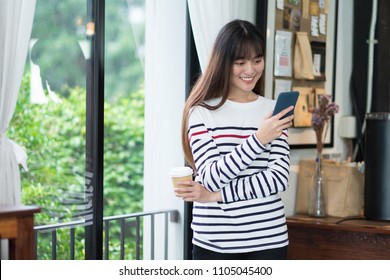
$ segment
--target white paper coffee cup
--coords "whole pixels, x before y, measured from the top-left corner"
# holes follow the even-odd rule
[[[192,181],[193,170],[189,167],[175,167],[171,169],[170,175],[172,179],[172,183],[174,188],[179,187],[181,187],[181,185],[177,185],[177,182],[182,181]]]

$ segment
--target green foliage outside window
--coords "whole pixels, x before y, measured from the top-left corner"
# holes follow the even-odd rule
[[[77,219],[78,214],[85,209],[85,178],[84,174],[86,158],[86,102],[85,89],[79,88],[73,88],[69,90],[69,96],[62,98],[60,103],[50,102],[43,104],[30,104],[30,77],[27,73],[23,78],[18,101],[14,115],[6,136],[25,147],[28,157],[29,172],[21,171],[23,203],[27,205],[39,205],[43,211],[35,216],[35,225],[51,224]],[[143,197],[143,172],[144,106],[144,93],[142,89],[130,94],[125,98],[118,99],[115,103],[105,104],[104,175],[104,216],[137,212],[142,211]],[[58,234],[57,259],[69,259],[69,233],[61,230]],[[112,227],[110,234],[110,259],[118,259],[119,253],[119,225]],[[51,259],[51,248],[49,242],[49,237],[39,237],[38,252],[38,259]],[[76,230],[75,259],[84,259],[84,230]],[[126,259],[134,258],[134,241],[126,243]]]

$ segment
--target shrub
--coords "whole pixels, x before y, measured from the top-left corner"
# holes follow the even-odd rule
[[[11,123],[6,135],[25,148],[29,157],[28,162],[29,172],[24,172],[21,168],[22,198],[23,203],[27,205],[39,205],[42,210],[35,218],[36,225],[50,224],[78,219],[92,213],[90,191],[86,182],[85,169],[87,159],[86,154],[86,93],[84,88],[74,88],[69,91],[69,96],[56,103],[50,100],[44,104],[31,104],[30,99],[30,77],[27,73],[23,78],[16,109]],[[130,94],[125,98],[118,99],[114,104],[105,103],[104,162],[104,216],[142,211],[143,187],[143,163],[144,109],[143,89]],[[67,233],[59,233],[61,242],[57,249],[59,258],[68,258],[69,242],[69,237]],[[42,259],[50,259],[50,244],[46,238],[41,238],[38,245],[38,256]],[[78,233],[76,258],[83,258],[83,241],[82,234]],[[119,228],[112,227],[115,233]]]

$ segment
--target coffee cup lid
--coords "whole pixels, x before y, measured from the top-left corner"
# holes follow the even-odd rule
[[[191,175],[193,174],[193,170],[189,167],[175,167],[171,169],[170,175],[173,177],[179,177]]]

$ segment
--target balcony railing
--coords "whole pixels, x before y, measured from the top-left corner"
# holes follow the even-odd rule
[[[163,251],[164,259],[168,259],[168,225],[169,221],[177,222],[179,213],[178,210],[171,209],[165,210],[127,214],[105,217],[103,218],[104,228],[104,239],[103,250],[104,254],[103,258],[107,260],[110,259],[110,239],[112,224],[119,223],[119,242],[120,244],[119,259],[124,260],[125,256],[126,243],[135,242],[135,259],[138,260],[142,259],[141,251],[142,249],[143,229],[145,229],[145,217],[149,217],[150,239],[150,258],[152,261],[155,257],[155,238],[157,230],[159,235],[164,234],[164,246]],[[39,243],[39,237],[42,233],[51,235],[50,241],[51,247],[51,260],[57,260],[57,248],[60,242],[57,237],[59,230],[67,230],[69,234],[69,260],[75,260],[76,229],[85,228],[92,224],[82,221],[55,224],[51,225],[34,226],[35,236],[35,259],[39,259],[37,246]],[[163,229],[160,225],[156,228],[156,217],[163,220]],[[133,234],[127,235],[125,229],[131,227]]]

